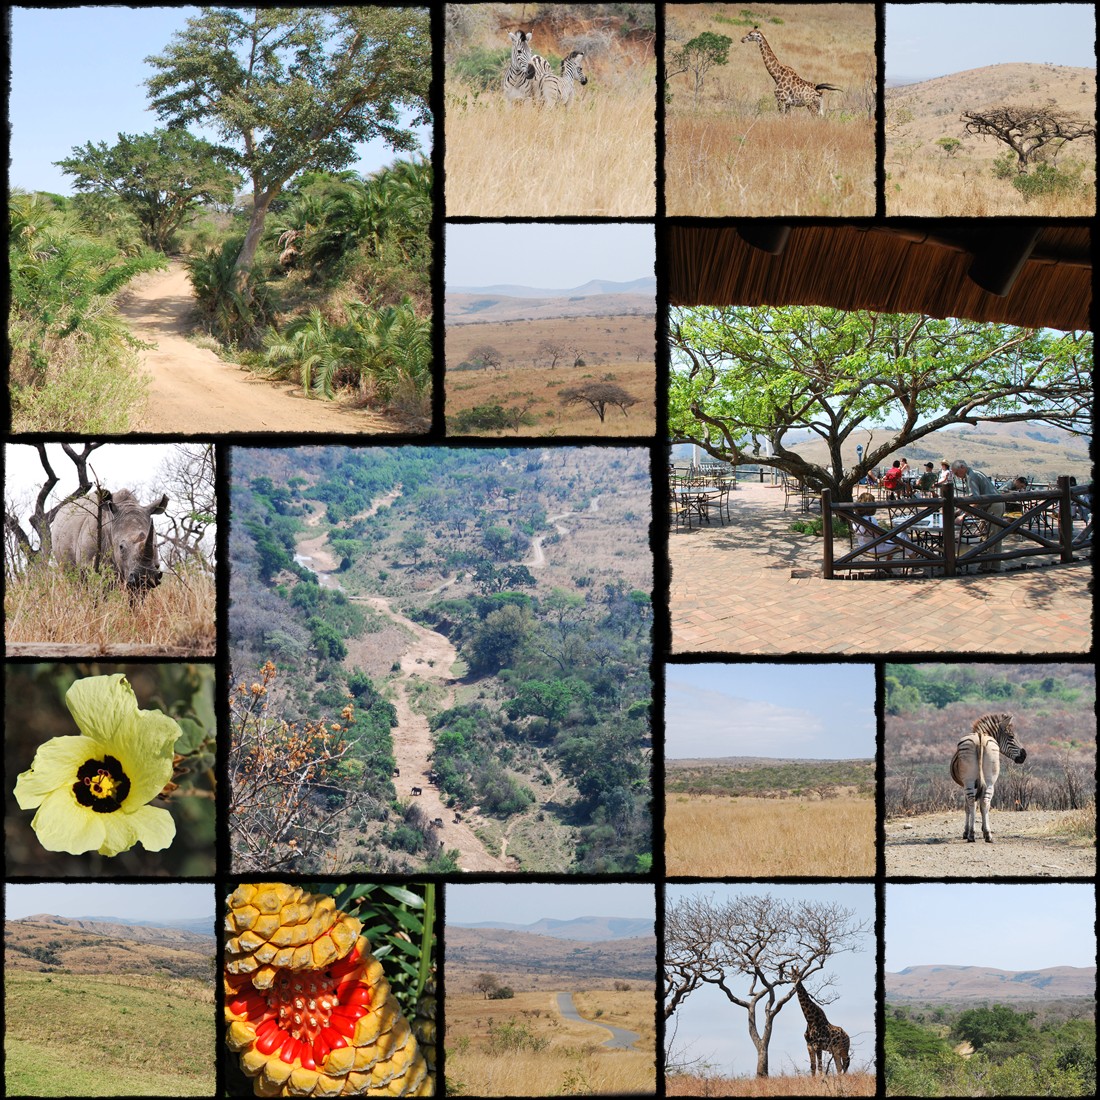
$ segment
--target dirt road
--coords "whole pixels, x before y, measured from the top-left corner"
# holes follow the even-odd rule
[[[980,837],[980,817],[978,824],[979,839],[970,844],[962,839],[964,816],[960,798],[960,807],[957,812],[929,814],[887,821],[885,829],[886,875],[939,878],[946,877],[1047,876],[1054,878],[1093,877],[1096,869],[1095,849],[1070,842],[1065,836],[1050,836],[1047,831],[1065,815],[1055,811],[991,812],[992,843],[985,843]]]
[[[156,347],[140,353],[142,367],[151,378],[147,408],[134,425],[134,431],[178,435],[226,432],[316,432],[339,433],[392,432],[400,428],[369,411],[341,407],[338,403],[305,398],[297,384],[268,382],[234,364],[223,362],[209,349],[199,348],[184,337],[191,331],[190,317],[196,301],[183,265],[173,262],[167,271],[150,273],[135,280],[118,309],[135,337]]]
[[[558,535],[563,536],[569,534],[569,529],[557,521],[573,516],[581,518],[587,515],[591,515],[599,512],[599,494],[591,500],[588,509],[584,512],[570,511],[547,517],[547,521],[555,526]],[[542,545],[547,536],[538,536],[531,539],[531,556],[521,564],[534,568],[543,568],[546,563],[546,557]]]
[[[581,1016],[575,1005],[572,993],[557,993],[556,997],[559,1011],[564,1018],[571,1021],[591,1024],[595,1027],[610,1032],[612,1037],[603,1041],[602,1045],[611,1049],[631,1049],[637,1041],[641,1038],[640,1034],[626,1029],[622,1029],[605,1022],[591,1020]]]

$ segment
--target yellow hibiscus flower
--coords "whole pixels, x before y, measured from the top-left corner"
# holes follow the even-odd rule
[[[161,851],[170,845],[175,835],[175,823],[168,811],[147,805],[172,778],[174,745],[182,732],[174,720],[159,712],[139,710],[132,687],[122,674],[84,678],[73,683],[66,695],[66,704],[83,736],[54,737],[38,748],[30,769],[18,777],[14,794],[21,809],[38,809],[31,825],[44,849],[77,855],[93,850],[112,857],[140,842],[149,851]]]

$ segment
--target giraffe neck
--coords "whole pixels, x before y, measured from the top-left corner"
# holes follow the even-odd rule
[[[826,1021],[824,1012],[808,995],[800,982],[796,988],[801,1007],[808,1024],[814,1025]]]
[[[774,80],[778,82],[785,69],[779,62],[763,34],[759,34],[759,44],[763,60],[767,70]]]

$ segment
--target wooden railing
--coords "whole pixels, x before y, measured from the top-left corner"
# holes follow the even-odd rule
[[[824,578],[833,579],[838,572],[951,577],[981,567],[1001,569],[1001,563],[1027,558],[1047,558],[1065,563],[1077,560],[1077,552],[1092,551],[1092,486],[1072,486],[1068,477],[1059,477],[1056,490],[1032,490],[986,497],[958,497],[950,484],[943,487],[943,498],[915,498],[887,503],[864,504],[832,501],[829,489],[821,493],[824,545]],[[833,530],[833,516],[869,537],[864,545],[838,546]],[[1025,543],[1006,550],[1004,540],[1012,535]],[[880,556],[890,550],[892,557]]]

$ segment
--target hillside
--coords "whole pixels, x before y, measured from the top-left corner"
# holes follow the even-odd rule
[[[604,941],[596,943],[516,931],[462,928],[448,925],[445,936],[448,989],[457,992],[471,992],[477,975],[486,972],[494,973],[501,981],[520,991],[570,988],[575,990],[605,988],[611,980],[654,981],[656,965],[656,939],[651,935]]]
[[[447,326],[477,323],[487,324],[514,321],[532,321],[556,318],[580,317],[655,316],[655,300],[653,294],[623,293],[561,294],[512,296],[485,291],[461,292],[447,290],[445,298],[445,316]]]
[[[97,935],[130,939],[136,942],[181,944],[194,942],[202,949],[208,949],[215,934],[215,920],[212,915],[208,920],[189,919],[176,922],[127,921],[121,918],[109,917],[93,917],[67,918],[49,914],[37,914],[8,922],[15,925],[51,926],[60,929]]]
[[[1094,997],[1097,968],[1061,966],[1031,971],[1011,971],[988,967],[944,965],[917,965],[894,973],[885,972],[885,993],[888,1001],[918,1001],[953,1003],[988,1000],[992,1002],[1051,1000],[1079,997]]]
[[[652,930],[654,921],[638,918],[623,918],[586,916],[564,921],[548,917],[524,926],[504,921],[453,922],[450,927],[473,929],[496,929],[521,932],[558,938],[594,942],[623,939],[648,935]]]
[[[469,295],[501,296],[527,298],[577,298],[602,295],[637,294],[654,298],[656,294],[656,280],[654,276],[648,275],[633,280],[623,281],[592,279],[577,287],[552,289],[513,284],[499,284],[487,286],[447,286],[448,293]]]
[[[824,798],[825,792],[835,793],[836,788],[854,788],[854,793],[869,794],[873,791],[875,763],[873,759],[827,760],[814,759],[765,761],[760,758],[729,757],[712,759],[670,759],[666,761],[665,791],[733,795],[771,795],[778,791],[793,791],[800,794],[815,791]]]

